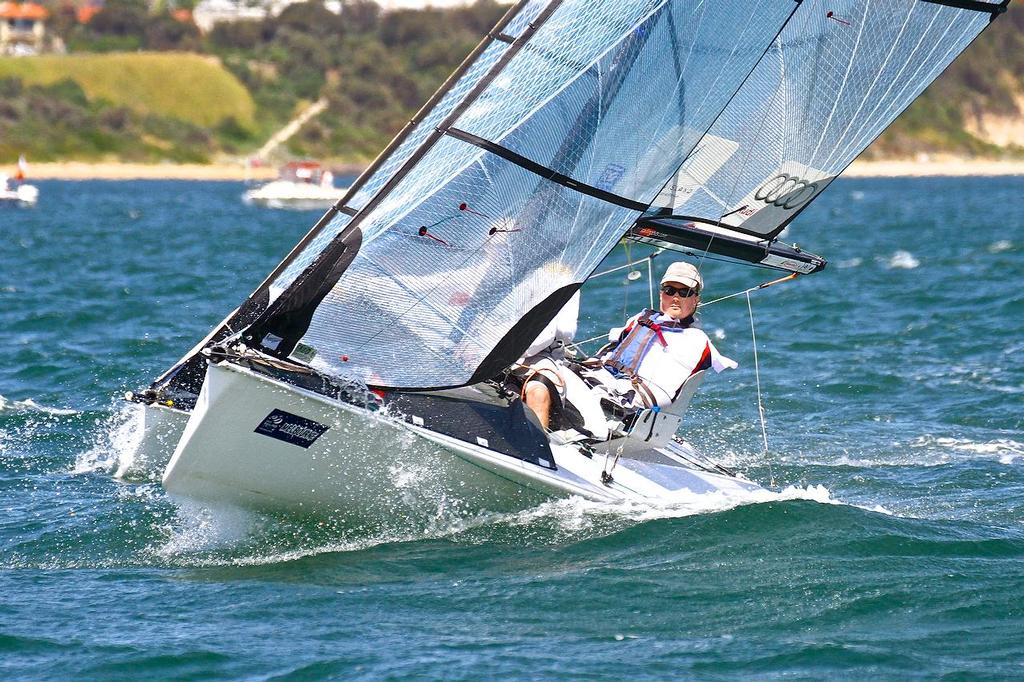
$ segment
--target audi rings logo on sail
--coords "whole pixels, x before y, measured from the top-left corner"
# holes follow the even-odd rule
[[[776,207],[791,210],[809,201],[818,191],[818,184],[787,173],[781,173],[770,180],[760,187],[754,195],[754,199]]]

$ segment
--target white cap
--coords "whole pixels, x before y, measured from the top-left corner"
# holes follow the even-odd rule
[[[662,284],[669,282],[676,282],[695,289],[699,292],[703,287],[703,282],[700,274],[696,268],[690,263],[679,261],[671,264],[666,270],[661,280]]]

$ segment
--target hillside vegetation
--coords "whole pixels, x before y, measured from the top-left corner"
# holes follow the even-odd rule
[[[467,8],[406,10],[383,13],[369,0],[346,0],[341,16],[331,13],[316,1],[290,5],[279,16],[265,20],[220,24],[208,35],[200,35],[194,27],[148,11],[143,0],[110,0],[86,27],[58,19],[54,26],[75,55],[0,60],[0,162],[10,162],[23,152],[36,159],[211,160],[223,154],[247,155],[309,103],[326,97],[329,108],[289,140],[283,154],[365,164],[377,154],[507,9],[491,0],[481,0]],[[1015,2],[865,154],[870,158],[911,158],[924,154],[996,157],[1024,157],[1024,1]]]
[[[906,158],[921,154],[950,154],[962,156],[1003,157],[1024,157],[1024,3],[1018,0],[981,35],[865,153],[866,158]]]
[[[90,101],[104,101],[114,107],[126,107],[140,114],[153,114],[176,119],[204,127],[213,127],[232,117],[242,127],[251,127],[254,121],[255,105],[247,88],[215,59],[199,55],[167,52],[159,53],[72,54],[0,59],[0,79],[16,78],[26,85],[51,85],[64,81],[73,81]]]

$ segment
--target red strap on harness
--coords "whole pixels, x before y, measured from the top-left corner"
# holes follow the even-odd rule
[[[638,322],[644,326],[649,328],[654,331],[662,347],[667,347],[667,343],[661,329],[660,325],[649,319],[643,319]]]

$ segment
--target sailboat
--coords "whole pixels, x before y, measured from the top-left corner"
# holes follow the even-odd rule
[[[261,508],[327,512],[375,522],[411,515],[444,499],[465,511],[516,508],[553,497],[576,495],[595,500],[672,503],[700,493],[735,494],[759,490],[757,485],[713,463],[675,434],[683,415],[649,410],[610,415],[603,440],[544,430],[502,380],[511,365],[623,238],[699,256],[711,255],[805,276],[824,269],[825,259],[778,240],[783,231],[1008,4],[1008,0],[818,0],[784,1],[623,0],[615,3],[523,0],[516,4],[400,134],[248,299],[189,354],[134,400],[185,425],[161,480],[170,493]]]
[[[269,208],[281,208],[299,210],[326,210],[345,196],[347,189],[334,187],[334,174],[316,161],[293,161],[287,163],[279,169],[279,175],[277,179],[253,189],[248,190],[242,194],[243,202]]]
[[[25,157],[21,156],[18,162],[18,170],[13,180],[5,175],[0,175],[0,207],[4,205],[26,207],[35,205],[38,201],[39,191],[37,187],[24,182],[27,165]]]

